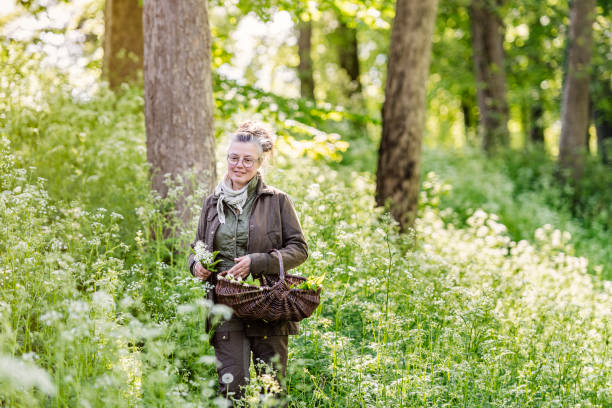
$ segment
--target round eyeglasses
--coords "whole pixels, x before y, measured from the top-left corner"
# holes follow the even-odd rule
[[[245,168],[251,168],[254,166],[255,162],[259,160],[260,159],[254,159],[250,157],[245,157],[241,158],[240,156],[236,155],[228,155],[227,157],[228,163],[232,165],[233,166],[238,165],[238,164],[242,158],[242,163]]]

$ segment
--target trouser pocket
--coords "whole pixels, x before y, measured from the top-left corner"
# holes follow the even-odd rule
[[[249,341],[244,332],[234,331],[216,331],[213,337],[213,343],[215,352],[219,385],[218,394],[227,398],[231,396],[237,399],[243,397],[243,390],[240,388],[246,385],[249,379],[250,347]]]

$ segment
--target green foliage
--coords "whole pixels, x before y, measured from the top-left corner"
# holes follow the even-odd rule
[[[607,246],[612,238],[609,213],[610,191],[610,170],[593,158],[587,162],[588,173],[594,177],[586,177],[580,187],[580,192],[572,191],[560,185],[556,176],[556,160],[540,148],[534,147],[522,151],[510,150],[503,152],[496,158],[485,157],[478,149],[447,150],[441,149],[425,149],[423,153],[423,174],[434,171],[443,182],[452,186],[452,190],[439,196],[441,209],[446,207],[454,209],[443,217],[447,222],[462,226],[476,209],[480,208],[498,215],[513,240],[533,240],[534,232],[543,225],[550,224],[571,234],[572,253],[590,258],[589,271],[597,274],[603,270],[605,279],[612,277],[612,258]]]
[[[203,301],[204,289],[199,281],[184,274],[184,268],[170,268],[159,260],[153,269],[147,266],[145,258],[155,258],[154,244],[137,239],[138,246],[131,247],[120,241],[118,231],[122,215],[103,208],[90,212],[78,201],[52,201],[45,188],[52,182],[34,176],[33,171],[15,167],[14,158],[9,152],[10,142],[3,136],[0,155],[2,192],[0,199],[0,217],[3,223],[0,257],[0,323],[3,329],[0,335],[1,371],[0,377],[11,380],[0,385],[0,401],[7,406],[77,405],[106,406],[132,406],[139,401],[147,405],[184,403],[200,392],[213,395],[208,380],[214,371],[211,347],[202,347],[208,337],[203,329],[205,318],[211,314],[211,305]]]
[[[561,102],[564,56],[568,26],[569,7],[565,2],[523,0],[512,7],[508,6],[504,22],[506,26],[504,47],[506,52],[508,89],[508,103],[515,109],[514,120],[521,124],[522,141],[518,141],[515,145],[528,144],[528,135],[536,120],[541,121],[540,126],[547,128],[557,116]],[[547,115],[542,118],[533,118],[531,112],[538,105]]]
[[[250,273],[245,280],[244,282],[250,285],[257,286],[261,286],[261,282],[257,279],[253,278],[253,277]]]
[[[425,202],[416,226],[416,236],[397,234],[397,227],[374,206],[372,177],[366,173],[322,170],[320,165],[303,160],[270,175],[271,183],[287,190],[294,198],[309,243],[311,260],[299,268],[305,275],[326,272],[321,308],[316,317],[301,323],[305,334],[292,338],[293,362],[290,366],[290,390],[295,406],[536,406],[555,400],[562,404],[577,400],[586,405],[606,405],[611,399],[598,366],[606,358],[609,329],[599,330],[611,324],[607,311],[611,302],[609,286],[587,273],[587,260],[572,256],[567,235],[548,226],[536,230],[533,244],[512,240],[498,216],[476,210],[461,228],[446,224],[442,217],[453,218],[451,209],[442,207],[433,191],[445,192],[445,186],[434,186],[436,178],[430,177],[430,201]],[[605,302],[585,314],[580,311],[595,298]],[[578,352],[582,349],[599,350],[588,354]],[[600,310],[597,317],[590,312]]]
[[[290,286],[290,289],[296,288],[296,289],[316,291],[323,286],[323,283],[325,278],[325,274],[318,276],[309,276],[306,280],[299,284],[294,284]]]
[[[314,158],[329,161],[338,161],[346,165],[352,165],[361,170],[375,169],[376,159],[370,153],[374,142],[373,129],[378,129],[381,122],[366,115],[352,113],[339,106],[333,106],[329,103],[319,104],[304,98],[287,98],[247,85],[241,85],[234,81],[215,74],[214,79],[214,87],[216,106],[216,132],[218,137],[235,129],[238,121],[251,115],[261,118],[277,127],[277,135],[287,140],[297,151],[302,152]],[[345,154],[337,154],[348,150],[347,140],[351,147]],[[341,140],[340,135],[347,136]]]
[[[301,334],[291,338],[287,384],[292,407],[551,406],[611,406],[611,381],[612,286],[604,278],[610,278],[609,170],[591,161],[587,165],[589,175],[577,193],[556,187],[553,160],[543,152],[527,150],[489,159],[472,150],[425,149],[423,164],[424,179],[416,230],[399,235],[397,224],[374,203],[374,176],[375,148],[380,123],[366,115],[354,115],[339,107],[286,98],[215,77],[216,127],[219,138],[246,117],[260,118],[275,125],[280,136],[274,166],[265,176],[267,182],[288,192],[295,203],[309,246],[309,260],[291,273],[323,277],[322,303],[313,316],[301,323]],[[1,100],[0,213],[0,406],[215,406],[215,361],[204,322],[228,317],[228,309],[204,300],[208,287],[190,275],[185,261],[198,217],[187,231],[180,231],[172,207],[191,177],[169,184],[169,195],[163,199],[150,190],[145,153],[142,89],[125,87],[118,96],[102,86],[87,99],[73,98],[63,76],[38,69],[41,56],[26,54],[20,44],[11,44],[0,51],[0,93],[12,96]],[[265,401],[276,385],[264,374],[249,385],[247,404],[256,405],[261,385],[266,389]],[[196,215],[207,192],[198,186],[188,202]],[[368,24],[360,6],[354,14]],[[349,1],[337,5],[350,14]]]
[[[228,312],[204,300],[206,289],[200,280],[185,274],[185,256],[179,248],[192,239],[191,233],[165,240],[160,238],[162,229],[176,229],[171,207],[181,188],[169,184],[169,197],[162,199],[150,191],[145,156],[141,89],[125,89],[120,98],[102,87],[91,100],[76,101],[63,91],[66,79],[39,70],[17,45],[1,55],[15,63],[1,65],[2,91],[16,95],[2,110],[0,169],[0,217],[3,226],[0,253],[0,379],[0,402],[7,406],[186,406],[202,397],[214,404],[214,358],[205,327],[206,318],[219,321]],[[192,198],[191,205],[200,206],[201,200]]]

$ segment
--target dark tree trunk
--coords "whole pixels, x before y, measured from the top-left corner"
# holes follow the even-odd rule
[[[612,100],[612,87],[610,87],[609,83],[602,83],[601,95],[602,101],[595,101],[593,108],[593,118],[595,125],[597,137],[597,149],[603,163],[606,164],[612,164],[612,106],[609,105]],[[609,108],[606,110],[601,106],[607,103]]]
[[[470,112],[470,107],[465,99],[461,98],[461,109],[463,114],[465,131],[467,136],[467,134],[469,129],[471,128],[472,124]]]
[[[590,154],[590,135],[589,131],[590,123],[593,113],[593,103],[592,98],[590,92],[589,93],[587,116],[588,120],[585,132],[585,153]]]
[[[103,70],[104,77],[108,80],[111,89],[116,89],[124,82],[136,82],[139,78],[138,74],[143,68],[143,43],[142,8],[137,0],[106,0],[105,7],[105,24]]]
[[[339,40],[338,49],[337,47],[338,53],[339,63],[342,69],[346,71],[351,81],[351,86],[349,90],[350,95],[361,93],[362,88],[360,80],[360,72],[358,54],[358,50],[357,33],[356,29],[349,27],[339,16],[339,26],[336,31]]]
[[[537,144],[544,144],[544,137],[543,114],[543,108],[541,102],[537,101],[531,106],[531,120],[530,139],[532,143]]]
[[[425,125],[426,103],[426,88],[429,72],[432,38],[438,0],[398,0],[391,35],[385,92],[385,99],[382,110],[382,135],[378,159],[376,194],[376,203],[381,206],[390,200],[391,215],[399,222],[402,232],[412,227],[417,214],[420,178],[421,145]]]
[[[189,0],[146,0],[144,4],[144,21],[145,45],[144,53],[145,111],[147,143],[147,158],[151,166],[152,184],[162,197],[166,197],[168,189],[163,181],[165,174],[170,174],[173,179],[183,176],[189,171],[194,171],[199,186],[206,186],[210,192],[216,180],[215,159],[211,62],[211,35],[209,30],[207,1]],[[192,192],[189,183],[175,204],[178,213],[185,226],[192,220],[193,216],[185,201]]]
[[[612,164],[612,118],[608,115],[606,118],[597,111],[595,111],[595,115],[597,138],[597,148],[600,153],[602,163],[607,164]]]
[[[504,29],[501,19],[498,15],[495,6],[499,6],[500,0],[489,1],[485,0],[472,0],[469,9],[476,83],[477,83],[477,97],[480,114],[480,126],[483,148],[486,152],[491,153],[499,147],[509,146],[509,135],[507,125],[509,115],[506,97],[506,76],[505,72],[503,43]]]
[[[569,42],[570,40],[567,74],[564,85],[562,107],[562,125],[559,149],[559,163],[562,169],[568,170],[571,179],[575,183],[581,179],[584,169],[586,134],[589,121],[588,109],[589,99],[589,73],[592,51],[592,25],[594,20],[595,0],[573,1],[571,12]]]
[[[301,97],[314,100],[314,88],[313,67],[311,55],[311,47],[312,25],[310,21],[306,22],[300,22],[298,25],[298,52],[299,56],[298,75],[300,82],[300,89]]]
[[[465,139],[467,143],[472,143],[471,138],[471,134],[476,122],[473,113],[473,106],[475,105],[475,101],[473,96],[466,92],[462,92],[460,101],[461,105],[461,110],[463,115],[464,123]]]

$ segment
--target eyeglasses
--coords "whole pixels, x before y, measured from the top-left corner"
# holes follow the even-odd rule
[[[242,163],[245,168],[251,168],[254,166],[255,162],[259,160],[260,159],[254,159],[250,157],[243,157],[242,159]],[[237,155],[228,155],[227,157],[228,163],[234,166],[238,164],[241,158]]]

